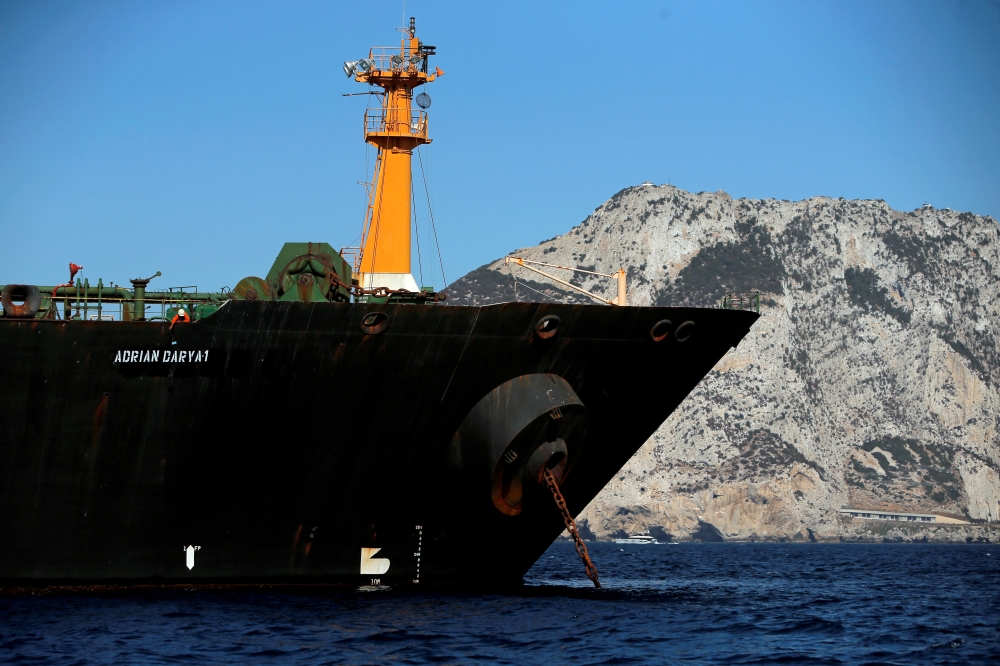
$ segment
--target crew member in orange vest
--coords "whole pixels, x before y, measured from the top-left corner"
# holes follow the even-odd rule
[[[190,319],[188,315],[185,310],[182,308],[178,310],[176,315],[172,318],[170,326],[170,331],[172,331],[174,327],[178,322],[189,323]]]

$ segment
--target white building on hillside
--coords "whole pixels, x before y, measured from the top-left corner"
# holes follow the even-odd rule
[[[889,511],[880,509],[876,510],[849,508],[839,509],[840,514],[847,517],[874,520],[884,520],[904,522],[913,522],[947,524],[970,524],[966,521],[937,514],[930,514],[903,512]]]

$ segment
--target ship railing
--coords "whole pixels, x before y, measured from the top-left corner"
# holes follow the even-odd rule
[[[418,111],[402,108],[369,108],[365,114],[365,135],[407,135],[426,139],[428,134],[428,117],[426,111]]]
[[[361,256],[361,247],[343,247],[339,252],[342,258],[352,266],[352,270],[355,274],[359,272]]]
[[[369,57],[371,68],[376,71],[405,71],[413,68],[413,71],[424,71],[425,57],[413,51],[408,48],[401,50],[399,46],[392,47],[388,46],[372,47]]]
[[[105,286],[100,279],[95,287],[89,284],[89,279],[77,279],[74,285],[40,286],[41,303],[35,317],[45,319],[92,321],[133,321],[141,318],[147,321],[169,321],[178,308],[183,307],[196,320],[207,316],[220,307],[230,296],[225,293],[198,292],[196,286],[172,287],[162,291],[146,291],[138,300],[134,291],[117,285]],[[137,313],[136,308],[141,303],[142,313]]]
[[[719,307],[723,309],[736,310],[750,310],[760,314],[760,301],[761,293],[758,291],[753,291],[743,294],[730,294],[723,297],[720,302]]]

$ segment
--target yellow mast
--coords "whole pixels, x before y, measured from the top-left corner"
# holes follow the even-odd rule
[[[419,290],[411,273],[411,160],[413,149],[432,141],[428,137],[428,120],[426,111],[413,109],[413,90],[443,74],[440,68],[428,73],[428,56],[434,54],[434,47],[423,45],[415,34],[415,19],[411,18],[399,47],[374,47],[366,60],[345,63],[345,71],[357,81],[382,88],[380,108],[368,108],[365,115],[365,140],[377,148],[378,152],[361,239],[361,250],[354,267],[362,287]]]

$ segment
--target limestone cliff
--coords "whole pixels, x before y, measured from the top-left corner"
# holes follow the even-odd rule
[[[1000,521],[1000,229],[993,218],[926,207],[906,213],[893,210],[882,201],[851,201],[818,197],[799,202],[732,198],[723,192],[692,194],[673,187],[648,185],[622,190],[566,234],[516,252],[525,258],[610,273],[623,265],[628,271],[629,305],[692,305],[713,307],[725,293],[761,290],[763,315],[744,342],[723,359],[579,518],[584,531],[601,538],[648,529],[683,539],[801,539],[866,538],[882,529],[838,516],[842,505],[949,513],[977,521]],[[540,277],[497,261],[470,273],[450,287],[452,303],[482,303],[515,300],[582,300]],[[612,282],[579,274],[574,284],[613,297]]]

